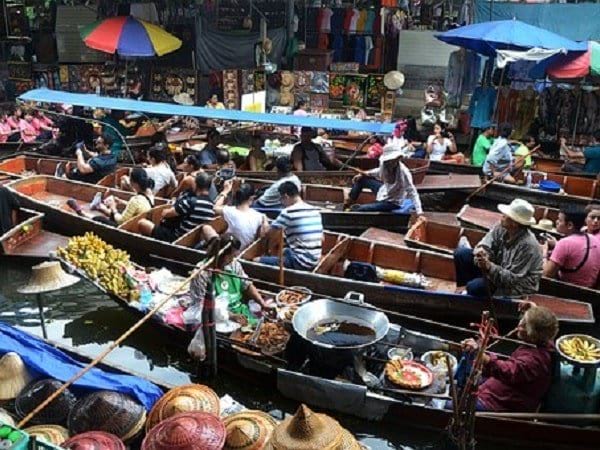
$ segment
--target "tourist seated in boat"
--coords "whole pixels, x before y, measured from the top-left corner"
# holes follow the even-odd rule
[[[31,143],[36,141],[38,137],[38,134],[33,125],[33,112],[30,110],[23,110],[23,118],[19,122],[20,138],[21,142],[26,143]]]
[[[17,136],[18,139],[19,134],[18,130],[12,128],[9,122],[9,118],[8,111],[4,109],[0,109],[0,143],[4,143],[10,141],[12,136]]]
[[[342,167],[342,163],[338,160],[334,158],[330,158],[321,146],[313,142],[313,139],[317,137],[317,131],[309,127],[302,127],[300,135],[300,142],[295,145],[291,154],[291,158],[293,165],[295,171],[315,171],[338,170]]]
[[[413,203],[416,213],[421,216],[423,212],[420,199],[409,169],[401,161],[403,150],[394,144],[386,144],[380,159],[380,164],[378,168],[367,171],[362,171],[354,177],[349,199],[344,208],[350,207],[354,210],[368,212],[392,211],[400,208],[405,199],[410,199]],[[354,205],[363,189],[368,189],[377,195],[374,203]]]
[[[499,135],[494,142],[491,147],[483,165],[483,172],[486,177],[497,179],[506,183],[515,184],[516,181],[512,174],[513,166],[513,155],[508,140],[512,132],[512,126],[506,123],[499,126]]]
[[[533,135],[527,135],[523,138],[523,142],[513,141],[519,146],[514,152],[515,161],[514,162],[514,168],[515,172],[519,172],[523,170],[528,170],[532,169],[533,163],[532,153],[538,146],[536,139]]]
[[[595,237],[600,237],[600,204],[590,204],[585,208],[586,214],[587,212],[585,227],[585,231],[589,234]]]
[[[123,137],[128,133],[120,124],[120,123],[103,109],[96,109],[93,113],[93,117],[101,126],[101,133],[110,137],[111,141],[110,149],[114,156],[118,159],[121,155],[124,145]]]
[[[565,151],[569,159],[563,166],[563,170],[566,172],[571,172],[575,173],[580,172],[596,174],[596,175],[600,173],[600,130],[595,131],[589,144],[581,151],[573,148],[569,148],[566,144],[566,139],[561,140],[561,151]]]
[[[154,207],[155,201],[153,191],[153,180],[149,178],[145,169],[141,168],[134,168],[131,173],[130,180],[130,188],[136,193],[127,201],[123,200],[113,196],[103,199],[103,194],[98,192],[90,204],[90,210],[102,213],[100,216],[84,211],[75,199],[69,199],[67,203],[78,215],[96,220],[105,224],[113,226],[117,226],[122,224],[131,219],[147,212]],[[125,206],[121,213],[119,206]]]
[[[142,219],[139,223],[139,229],[141,233],[159,240],[168,242],[172,242],[201,225],[205,225],[214,218],[214,205],[209,196],[209,190],[212,183],[212,177],[205,173],[200,173],[195,180],[195,190],[193,193],[185,192],[178,197],[173,206],[167,208],[162,211],[162,219],[160,223],[156,224],[147,219]],[[206,241],[206,235],[210,230],[211,227],[203,227],[203,237]]]
[[[482,126],[482,131],[475,143],[471,158],[471,164],[478,167],[482,167],[483,166],[493,143],[496,131],[496,125],[490,122],[488,122]]]
[[[585,224],[587,215],[583,209],[574,205],[561,208],[556,225],[556,230],[566,236],[557,241],[553,236],[548,236],[542,248],[544,259],[543,275],[550,278],[556,278],[569,283],[592,288],[596,286],[600,272],[600,242],[592,236],[582,230]]]
[[[204,172],[197,158],[193,155],[189,155],[183,160],[185,161],[176,168],[181,171],[183,176],[180,180],[176,189],[170,194],[171,198],[176,198],[185,192],[193,192],[195,189],[195,177],[200,173]]]
[[[21,139],[19,123],[23,117],[23,111],[21,107],[17,105],[11,105],[9,108],[9,113],[7,117],[6,122],[10,127],[12,131],[8,138],[8,142],[17,142]]]
[[[548,309],[544,307],[532,306],[525,313],[518,326],[518,338],[530,345],[520,345],[506,361],[493,354],[483,353],[483,382],[477,387],[477,395],[476,410],[483,411],[508,412],[535,412],[541,404],[550,387],[552,380],[554,346],[553,341],[558,332],[558,322],[556,316]],[[473,339],[469,339],[462,342],[464,351],[476,353],[479,344]]]
[[[55,131],[56,129],[52,120],[46,116],[44,112],[34,108],[33,113],[33,118],[31,123],[34,129],[37,134],[36,140],[43,142],[51,140],[55,135]]]
[[[113,142],[110,136],[104,134],[95,138],[95,151],[91,151],[86,148],[84,144],[79,144],[75,152],[76,158],[76,165],[70,172],[66,174],[67,178],[92,184],[96,183],[101,179],[114,171],[117,165],[117,158],[111,150],[111,146]],[[84,153],[91,157],[86,161],[84,158]],[[62,175],[57,167],[57,176]]]
[[[220,133],[215,129],[210,129],[207,134],[207,144],[196,156],[201,167],[205,169],[215,169],[217,166],[217,151],[219,150],[218,146],[220,141]]]
[[[282,210],[276,220],[272,222],[267,234],[267,239],[272,248],[274,243],[279,242],[279,233],[283,232],[285,237],[285,247],[282,252],[283,266],[290,269],[310,271],[314,269],[318,263],[321,256],[323,232],[322,219],[319,209],[306,203],[302,199],[297,185],[289,180],[279,185],[280,200],[285,209]],[[260,263],[276,266],[280,264],[279,256],[265,256],[255,258]]]
[[[429,159],[433,161],[443,161],[451,163],[463,164],[465,160],[464,155],[458,151],[456,143],[453,134],[446,129],[444,123],[439,122],[434,125],[433,134],[428,137],[426,148]]]
[[[257,239],[265,235],[269,227],[268,219],[265,215],[251,208],[254,197],[255,190],[252,185],[248,183],[243,183],[239,185],[233,194],[233,206],[229,206],[225,205],[226,200],[232,192],[235,180],[228,180],[224,182],[223,189],[215,201],[215,213],[223,217],[228,226],[228,232],[241,242],[241,250],[246,249],[249,245]]]
[[[253,136],[252,139],[251,149],[246,159],[246,169],[254,172],[261,171],[265,171],[272,170],[273,166],[273,162],[271,158],[268,157],[266,153],[263,149],[264,141],[260,136]]]
[[[149,178],[153,180],[154,185],[153,190],[154,194],[164,198],[169,198],[172,191],[176,189],[178,185],[176,176],[167,162],[167,152],[159,146],[152,146],[147,153],[147,159],[149,166],[145,170]],[[121,189],[126,190],[131,190],[130,178],[127,176],[122,176],[120,183]]]
[[[281,203],[281,197],[279,191],[279,187],[284,183],[289,181],[296,185],[297,189],[301,191],[301,181],[292,171],[292,164],[290,158],[287,156],[281,156],[276,159],[275,166],[278,174],[278,178],[272,185],[268,186],[255,202],[254,206],[258,208],[267,208],[280,209],[284,206]]]
[[[535,211],[532,205],[521,199],[516,199],[510,205],[502,204],[497,206],[502,215],[501,223],[495,226],[473,249],[462,247],[455,250],[454,257],[456,276],[457,292],[462,293],[466,290],[467,294],[478,297],[497,296],[513,297],[533,294],[538,291],[542,270],[542,253],[538,242],[529,227],[536,223],[534,216]]]
[[[18,223],[18,219],[17,215],[20,207],[17,197],[9,190],[5,186],[0,186],[0,236],[3,235],[14,227]]]

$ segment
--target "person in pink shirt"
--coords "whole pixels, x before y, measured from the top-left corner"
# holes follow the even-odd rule
[[[22,110],[18,105],[13,105],[10,109],[9,114],[6,121],[13,131],[13,133],[9,137],[7,142],[18,142],[20,138],[20,130],[19,123],[22,118]]]
[[[46,141],[53,138],[54,129],[52,120],[46,117],[43,112],[38,110],[34,110],[33,115],[32,125],[35,130],[37,134],[37,140],[42,141]]]
[[[546,255],[543,272],[544,277],[556,278],[562,281],[578,285],[592,288],[596,286],[600,270],[600,243],[597,238],[582,230],[586,222],[587,213],[573,205],[562,209],[559,214],[556,227],[558,232],[562,233],[566,236],[555,243],[550,242],[554,240],[550,237],[545,247],[554,247],[550,254],[547,248],[543,249]]]
[[[29,143],[34,142],[37,138],[38,134],[35,129],[32,123],[33,119],[33,115],[32,115],[31,111],[25,111],[23,119],[20,120],[19,124],[20,134],[21,140],[25,143]]]
[[[8,116],[5,110],[0,110],[0,143],[4,143],[8,141],[9,137],[15,133],[15,132],[7,122]]]
[[[586,218],[585,231],[594,236],[598,239],[600,236],[600,204],[591,204],[586,207],[585,211],[587,214]]]

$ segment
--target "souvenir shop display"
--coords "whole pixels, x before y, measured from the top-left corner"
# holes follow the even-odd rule
[[[365,96],[367,84],[367,75],[352,75],[350,76],[346,76],[346,81],[343,98],[343,105],[347,106],[363,108],[365,105]]]
[[[191,69],[173,68],[155,68],[152,70],[149,94],[151,100],[167,102],[172,102],[174,96],[182,94],[187,94],[194,100],[194,104],[198,102],[197,93],[198,76],[197,72]]]
[[[326,72],[313,72],[310,85],[310,91],[315,94],[329,94],[329,74]]]
[[[241,70],[241,91],[242,95],[252,93],[256,90],[255,89],[254,72],[250,70]]]
[[[379,109],[381,108],[382,99],[385,92],[385,87],[383,83],[384,76],[379,74],[372,74],[368,76],[367,87],[366,107],[370,108],[374,108]]]
[[[240,109],[240,86],[238,74],[238,70],[223,70],[223,89],[224,95],[223,94],[225,109]]]
[[[330,74],[329,95],[331,101],[343,101],[346,84],[346,76],[341,74],[337,74],[332,73]]]
[[[102,90],[102,74],[104,70],[104,65],[92,64],[94,65],[72,65],[68,66],[69,74],[69,84],[71,92],[86,93],[100,93]]]

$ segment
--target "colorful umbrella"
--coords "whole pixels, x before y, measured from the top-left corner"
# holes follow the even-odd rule
[[[553,60],[548,66],[545,72],[551,77],[557,79],[568,79],[583,78],[589,75],[594,76],[600,76],[600,44],[593,41],[588,41],[588,50],[584,53],[562,55]]]
[[[112,54],[116,53],[124,57],[146,57],[161,56],[179,49],[182,45],[182,41],[154,24],[129,16],[120,16],[102,20],[84,27],[80,33],[86,45],[90,48]]]

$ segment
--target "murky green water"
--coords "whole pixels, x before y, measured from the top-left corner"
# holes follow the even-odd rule
[[[109,344],[127,330],[135,322],[134,318],[87,282],[83,281],[65,290],[44,296],[47,328],[50,339],[76,347],[88,356],[96,356]],[[160,331],[149,325],[143,327],[127,340],[125,344],[112,352],[107,359],[141,373],[151,374],[154,378],[175,384],[187,383],[194,377],[195,365],[183,348],[161,338]],[[16,325],[34,334],[42,335],[34,296],[26,296],[16,292],[19,286],[26,283],[30,272],[29,266],[12,259],[0,259],[0,320]],[[359,439],[374,450],[385,449],[442,449],[440,432],[418,430],[408,427],[396,428],[381,424],[362,421],[350,417],[336,416],[342,424],[356,434]],[[219,374],[218,380],[211,386],[221,395],[227,393],[248,407],[270,411],[275,410],[290,413],[297,407],[296,403],[283,398],[275,392],[266,392],[225,374]],[[493,450],[507,447],[480,445],[481,449]]]

